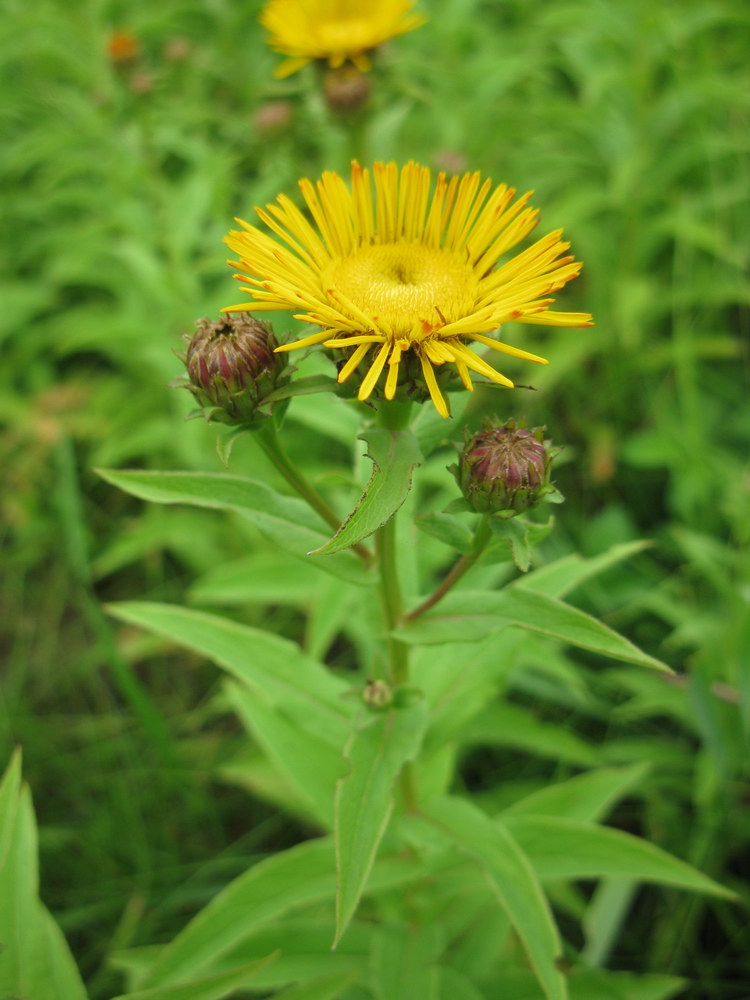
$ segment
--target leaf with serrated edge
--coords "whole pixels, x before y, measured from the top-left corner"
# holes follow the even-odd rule
[[[423,458],[416,440],[410,431],[390,431],[375,427],[360,436],[368,445],[367,455],[374,462],[372,475],[356,506],[331,540],[311,553],[317,555],[336,553],[357,543],[371,534],[385,523],[401,507],[411,488],[413,469],[422,463]]]

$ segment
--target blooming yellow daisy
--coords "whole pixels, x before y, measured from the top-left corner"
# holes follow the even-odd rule
[[[367,53],[389,39],[419,27],[425,21],[419,14],[410,13],[414,0],[375,0],[370,5],[361,0],[269,0],[260,16],[260,23],[270,32],[269,43],[276,51],[290,57],[277,68],[276,75],[282,78],[290,75],[312,60],[326,60],[331,68],[337,68],[350,60],[362,73],[370,69]]]
[[[536,227],[538,211],[527,205],[532,191],[516,199],[516,190],[503,184],[495,188],[477,172],[449,178],[440,172],[432,197],[430,169],[412,161],[400,168],[393,162],[364,169],[354,161],[350,188],[336,172],[325,172],[315,185],[305,178],[298,183],[313,222],[282,193],[275,203],[255,210],[272,235],[239,219],[240,230],[230,232],[225,241],[240,259],[228,262],[241,273],[234,275],[253,300],[227,307],[224,311],[296,310],[295,317],[324,329],[278,349],[286,352],[322,342],[330,349],[352,349],[338,376],[343,383],[366,358],[370,365],[359,387],[358,399],[367,400],[387,367],[383,396],[392,400],[399,384],[399,367],[411,356],[418,358],[425,384],[440,415],[450,415],[433,367],[453,364],[467,390],[472,390],[471,371],[506,387],[514,384],[474,352],[467,342],[474,342],[515,357],[546,365],[545,359],[487,336],[505,321],[568,327],[592,325],[589,314],[551,311],[552,294],[578,275],[583,265],[567,254],[569,246],[557,229],[501,264],[501,259]]]

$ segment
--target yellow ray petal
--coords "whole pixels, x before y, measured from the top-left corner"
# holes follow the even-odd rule
[[[424,353],[420,353],[420,361],[426,384],[432,400],[439,414],[445,418],[449,417],[450,413],[446,402],[440,391],[431,363]]]
[[[362,382],[358,394],[358,399],[362,401],[366,400],[372,392],[383,369],[390,347],[386,341],[383,345],[377,355],[371,367]]]
[[[338,382],[343,383],[352,373],[358,366],[369,350],[371,345],[367,343],[359,345],[342,367],[338,375]]]
[[[311,335],[298,341],[281,345],[274,350],[277,352],[286,352],[304,348],[321,342],[330,337],[330,331],[323,331],[323,332]]]
[[[503,353],[522,359],[545,365],[548,364],[548,360],[542,357],[493,339],[489,337],[479,334],[466,334],[468,338],[477,341]]]

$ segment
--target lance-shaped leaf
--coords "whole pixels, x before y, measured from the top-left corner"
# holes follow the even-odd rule
[[[343,746],[349,734],[350,705],[341,696],[348,686],[292,642],[264,631],[211,614],[166,604],[146,602],[124,602],[108,607],[110,613],[125,622],[138,626],[208,657],[249,688],[262,692],[265,699],[273,704],[281,704],[308,730],[323,738],[338,750]]]
[[[425,921],[397,926],[380,927],[373,932],[370,969],[370,987],[378,1000],[438,1000],[439,970],[438,962],[441,949],[441,933],[435,922]]]
[[[47,1000],[86,1000],[86,991],[62,932],[38,898],[37,829],[29,788],[21,784],[21,760],[19,751],[13,756],[0,785],[0,997],[43,997]]]
[[[556,964],[561,955],[561,942],[548,903],[537,877],[528,859],[514,838],[502,824],[496,823],[466,800],[446,797],[433,802],[423,809],[421,815],[405,817],[402,821],[405,832],[419,843],[433,844],[435,834],[472,856],[480,865],[493,892],[512,923],[547,1000],[567,1000],[568,993],[565,979]]]
[[[499,816],[504,821],[510,821],[510,817],[523,815],[564,817],[585,822],[595,822],[604,816],[624,795],[633,793],[650,768],[650,761],[641,761],[624,767],[598,769],[581,774],[562,782],[547,785],[506,807]]]
[[[502,817],[504,822],[524,851],[541,879],[588,879],[608,876],[631,877],[640,881],[660,883],[734,900],[736,895],[684,862],[668,854],[649,842],[619,830],[563,817],[506,814]]]
[[[226,683],[225,692],[229,701],[267,757],[326,829],[331,829],[333,814],[333,799],[337,780],[345,769],[339,753],[321,739],[307,732],[284,712],[284,705],[273,706],[260,691],[250,692],[236,683]]]
[[[187,504],[199,507],[232,511],[247,519],[283,550],[306,561],[311,550],[317,549],[324,543],[326,532],[319,517],[300,499],[283,495],[265,484],[248,478],[227,474],[179,472],[128,471],[99,470],[99,475],[122,490],[147,501],[165,504]],[[351,582],[362,584],[369,582],[369,576],[357,557],[352,552],[337,552],[348,544],[337,547],[336,559],[317,562],[322,568]]]
[[[375,427],[360,436],[368,445],[367,455],[373,461],[373,473],[355,508],[330,541],[314,550],[314,554],[332,554],[349,547],[367,537],[380,527],[401,507],[411,488],[413,470],[424,460],[415,436],[409,431],[390,431]]]
[[[193,918],[187,926],[159,952],[158,957],[139,984],[141,989],[189,981],[199,975],[209,975],[221,965],[223,958],[256,931],[294,909],[323,900],[333,900],[336,888],[334,847],[331,839],[324,838],[309,841],[274,855],[254,866],[233,881]],[[370,885],[371,889],[390,887],[413,881],[420,873],[414,864],[403,858],[384,858],[376,865]]]
[[[217,973],[195,979],[188,983],[166,986],[161,986],[129,993],[116,997],[115,1000],[219,1000],[232,994],[274,961],[278,953],[273,953],[265,958]]]
[[[426,702],[421,701],[410,707],[367,716],[365,724],[355,730],[345,752],[345,757],[349,764],[349,773],[338,782],[335,803],[335,832],[337,879],[337,897],[336,902],[337,928],[334,946],[339,941],[354,913],[369,878],[379,845],[387,827],[394,803],[393,785],[404,764],[415,757],[419,749],[427,723],[428,714]]]
[[[557,597],[562,597],[596,575],[605,571],[619,562],[626,560],[648,548],[652,542],[640,540],[615,545],[605,552],[594,557],[585,558],[577,554],[567,555],[528,574],[520,583],[524,588],[548,594]]]
[[[638,649],[634,644],[598,620],[571,605],[545,594],[514,585],[499,591],[475,591],[461,590],[447,595],[438,606],[438,613],[424,615],[397,630],[394,635],[403,641],[416,644],[435,644],[447,642],[475,642],[498,630],[511,625],[527,629],[595,653],[654,669],[671,672],[665,664]]]

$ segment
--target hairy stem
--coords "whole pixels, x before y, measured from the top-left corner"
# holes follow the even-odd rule
[[[396,518],[394,514],[378,531],[376,537],[376,549],[379,565],[381,598],[387,630],[388,664],[388,680],[393,688],[407,684],[409,676],[409,649],[407,645],[389,634],[403,621],[403,602],[397,567]],[[417,793],[414,768],[411,763],[405,763],[399,778],[399,785],[405,809],[409,811],[417,811]]]
[[[378,531],[376,537],[376,550],[379,562],[381,599],[387,628],[389,633],[401,623],[403,616],[403,602],[397,568],[395,536],[396,519],[394,514]],[[388,635],[389,663],[389,681],[394,687],[405,683],[408,679],[408,646]]]
[[[256,437],[268,458],[289,484],[323,519],[336,532],[341,524],[341,520],[327,502],[291,462],[284,449],[274,424],[269,419],[257,433]],[[351,548],[368,566],[372,560],[372,553],[362,544],[356,544]]]
[[[381,599],[387,632],[388,664],[388,680],[393,688],[407,684],[409,679],[409,647],[391,634],[403,621],[404,607],[398,569],[396,534],[396,513],[376,532],[376,552],[378,560]],[[405,430],[408,426],[412,403],[384,402],[378,408],[379,425],[393,432]],[[418,801],[414,765],[406,762],[399,777],[399,787],[405,810],[413,813],[418,807]]]
[[[414,621],[437,604],[458,582],[477,561],[484,551],[491,537],[491,530],[488,519],[485,515],[480,522],[475,533],[473,549],[470,554],[462,555],[454,564],[445,577],[432,594],[414,609],[404,616],[404,621]]]

